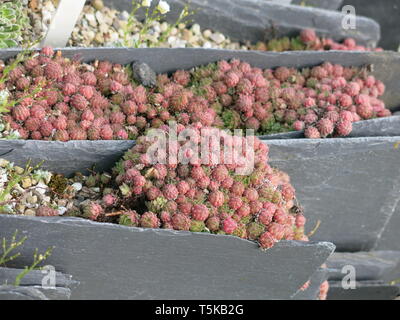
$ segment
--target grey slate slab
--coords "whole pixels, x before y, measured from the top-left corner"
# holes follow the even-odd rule
[[[332,280],[341,281],[346,273],[341,272],[344,266],[354,266],[357,281],[378,280],[382,280],[394,270],[400,264],[400,252],[396,251],[373,251],[371,252],[343,253],[336,252],[328,259],[327,264],[328,268],[337,270],[335,272],[330,274],[328,279]]]
[[[255,42],[276,36],[297,35],[300,30],[307,28],[313,28],[321,35],[330,36],[338,41],[350,36],[356,38],[359,43],[374,46],[380,38],[380,27],[374,20],[359,16],[356,17],[356,30],[346,30],[342,28],[343,15],[338,12],[317,8],[278,4],[274,2],[254,0],[190,0],[190,7],[196,13],[190,18],[204,28],[209,28],[223,33],[238,41],[248,41]],[[175,22],[182,9],[187,2],[183,0],[170,0],[171,11],[166,18],[170,22]],[[131,0],[107,0],[106,3],[121,10],[131,11]]]
[[[37,164],[44,160],[42,167],[62,174],[71,175],[75,172],[89,173],[88,169],[91,169],[95,164],[95,169],[100,172],[111,168],[121,157],[126,150],[133,146],[134,141],[79,141],[57,142],[26,140],[2,140],[0,143],[0,157],[12,160],[18,165],[24,166],[29,159],[33,164]]]
[[[364,281],[356,283],[356,289],[350,289],[346,290],[341,287],[341,282],[330,282],[330,288],[328,294],[328,300],[393,300],[399,295],[400,291],[398,287],[389,285],[381,281]]]
[[[104,60],[110,60],[117,63],[126,64],[136,61],[146,63],[157,73],[171,72],[181,69],[188,69],[224,59],[228,60],[233,58],[237,58],[246,61],[255,67],[266,68],[274,68],[280,66],[294,67],[298,68],[318,65],[326,61],[337,63],[347,66],[360,66],[372,64],[374,68],[373,74],[386,84],[386,92],[382,98],[388,108],[394,109],[400,107],[400,54],[393,52],[362,52],[340,51],[318,52],[309,51],[303,52],[287,52],[281,53],[254,51],[240,51],[196,48],[174,49],[161,48],[139,49],[115,48],[65,48],[62,53],[67,57],[80,57],[83,61]],[[6,59],[15,56],[18,51],[14,49],[0,50],[0,59]]]
[[[12,286],[0,285],[0,300],[48,300],[48,299],[41,291],[36,288],[32,287],[18,287]]]
[[[327,269],[318,269],[313,275],[310,280],[310,284],[308,288],[304,291],[300,291],[294,296],[294,300],[318,300],[320,291],[320,287],[323,282],[328,278],[329,274],[329,270]]]
[[[376,250],[395,250],[400,251],[399,234],[400,236],[400,199],[399,197],[396,209],[390,220],[387,224],[378,241],[375,247]],[[400,262],[393,271],[384,277],[384,280],[389,281],[396,281],[398,286],[400,286]]]
[[[376,250],[400,250],[400,243],[399,239],[400,233],[400,197],[399,199],[396,208],[393,214],[384,231],[381,235],[375,247]]]
[[[3,300],[69,300],[71,295],[71,290],[68,288],[54,288],[45,289],[40,286],[17,286],[19,287],[4,285],[0,285],[0,301]]]
[[[319,219],[321,224],[312,238],[317,241],[322,239],[336,243],[337,251],[351,252],[371,250],[383,232],[396,208],[400,195],[400,170],[399,164],[400,149],[396,147],[399,141],[400,137],[365,138],[310,140],[305,139],[289,140],[271,140],[266,142],[270,148],[270,164],[288,173],[296,190],[296,194],[308,218],[308,231],[314,227]]]
[[[30,272],[25,276],[21,280],[20,286],[31,286],[42,285],[43,277],[47,274],[43,274],[41,270],[34,270]],[[3,284],[5,283],[10,284],[14,283],[15,279],[24,269],[8,268],[0,267],[0,283]],[[73,281],[71,275],[67,275],[56,271],[55,277],[56,275],[55,284],[58,287],[63,287],[68,288],[75,287],[79,284],[77,281]]]
[[[45,295],[48,300],[68,300],[71,298],[71,294],[72,290],[69,288],[60,287],[52,288],[44,288],[40,286],[34,286],[32,287],[38,290]]]
[[[334,245],[326,242],[310,243],[291,241],[281,241],[268,251],[261,251],[256,243],[229,236],[219,236],[201,233],[180,232],[163,230],[132,228],[115,225],[94,223],[86,220],[74,218],[46,218],[0,215],[0,234],[6,237],[12,234],[13,230],[17,229],[29,239],[21,250],[21,257],[30,257],[34,249],[44,250],[49,246],[55,246],[52,254],[46,262],[61,271],[72,275],[81,284],[72,291],[71,299],[290,299],[327,259],[334,249]]]
[[[336,10],[340,8],[343,3],[343,0],[292,0],[290,4],[297,5],[304,5],[308,6],[321,8],[329,10]]]

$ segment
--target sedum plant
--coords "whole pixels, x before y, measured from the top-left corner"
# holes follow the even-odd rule
[[[22,30],[28,22],[28,17],[24,14],[23,5],[20,0],[14,1],[8,1],[0,3],[0,48],[5,48],[16,47],[21,37]]]

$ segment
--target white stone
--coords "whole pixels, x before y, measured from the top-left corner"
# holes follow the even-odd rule
[[[201,29],[199,24],[194,24],[191,29],[194,34],[199,35],[201,33]]]
[[[205,38],[209,38],[212,34],[211,30],[207,29],[208,30],[203,31],[203,35]]]
[[[83,187],[81,183],[77,182],[73,184],[72,183],[72,187],[77,191],[78,191],[82,190],[82,186]]]
[[[101,24],[105,23],[105,19],[103,15],[100,11],[97,11],[95,15],[96,18],[99,24]]]
[[[118,19],[123,21],[127,21],[129,17],[129,13],[125,11],[121,12],[118,16]]]
[[[59,207],[58,210],[58,214],[60,215],[64,215],[68,209],[65,207]]]
[[[86,13],[85,18],[90,25],[94,27],[98,26],[97,25],[97,23],[96,18],[94,14],[87,14]]]
[[[226,39],[224,35],[220,33],[215,33],[210,36],[210,38],[211,40],[218,44],[220,44],[226,40],[224,39]]]

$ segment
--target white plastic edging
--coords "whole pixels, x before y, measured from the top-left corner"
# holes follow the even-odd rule
[[[84,0],[60,0],[57,8],[50,25],[47,33],[44,39],[41,44],[41,46],[62,47],[66,45],[75,25],[84,6],[86,1]]]

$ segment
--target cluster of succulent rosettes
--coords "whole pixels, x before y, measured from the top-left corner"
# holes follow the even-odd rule
[[[114,181],[119,187],[118,197],[120,201],[113,206],[117,211],[119,206],[138,210],[125,213],[120,218],[120,224],[150,228],[158,228],[232,235],[259,242],[261,248],[271,248],[275,242],[283,239],[292,240],[308,240],[304,233],[305,218],[297,204],[294,187],[290,184],[288,175],[270,167],[268,163],[268,146],[254,136],[254,167],[244,175],[236,174],[247,165],[244,161],[233,162],[229,160],[237,152],[245,159],[246,151],[239,148],[248,142],[248,137],[233,136],[223,131],[214,128],[212,132],[222,133],[218,137],[216,144],[238,146],[239,151],[234,151],[222,154],[218,162],[203,163],[185,147],[185,141],[172,140],[166,144],[165,148],[159,147],[156,155],[164,154],[168,156],[172,154],[186,154],[188,161],[182,163],[178,161],[167,161],[166,164],[152,162],[148,152],[155,142],[155,138],[144,136],[139,138],[136,145],[126,153],[119,163],[113,169]],[[207,127],[190,127],[200,135]],[[214,144],[209,143],[209,153],[216,149]]]
[[[135,138],[138,133],[136,123],[138,110],[144,107],[147,102],[146,89],[142,86],[136,86],[132,84],[125,67],[105,61],[96,61],[90,64],[63,57],[60,52],[55,53],[51,48],[46,47],[39,52],[34,52],[26,60],[11,71],[5,84],[13,100],[20,102],[12,108],[11,113],[3,116],[3,121],[9,124],[11,128],[18,131],[21,138],[25,139],[66,141],[71,140],[103,140]],[[38,86],[42,87],[39,93],[32,94]]]
[[[287,51],[300,51],[304,50],[323,51],[329,50],[360,51],[382,51],[382,48],[368,48],[359,44],[352,38],[347,38],[340,42],[335,41],[331,38],[319,37],[313,29],[306,29],[301,31],[299,36],[293,38],[285,37],[273,39],[266,43],[260,42],[255,46],[255,50],[272,51],[278,52]]]
[[[352,130],[352,123],[361,120],[392,115],[379,98],[385,91],[384,84],[368,73],[368,67],[355,68],[343,66],[326,62],[321,65],[300,70],[284,67],[263,70],[251,67],[248,63],[235,59],[229,62],[223,61],[189,71],[178,71],[169,78],[165,75],[159,76],[158,87],[153,97],[174,113],[177,121],[184,125],[201,121],[202,125],[233,129],[253,129],[259,135],[298,130],[305,130],[306,137],[313,138],[336,136],[347,136]]]

